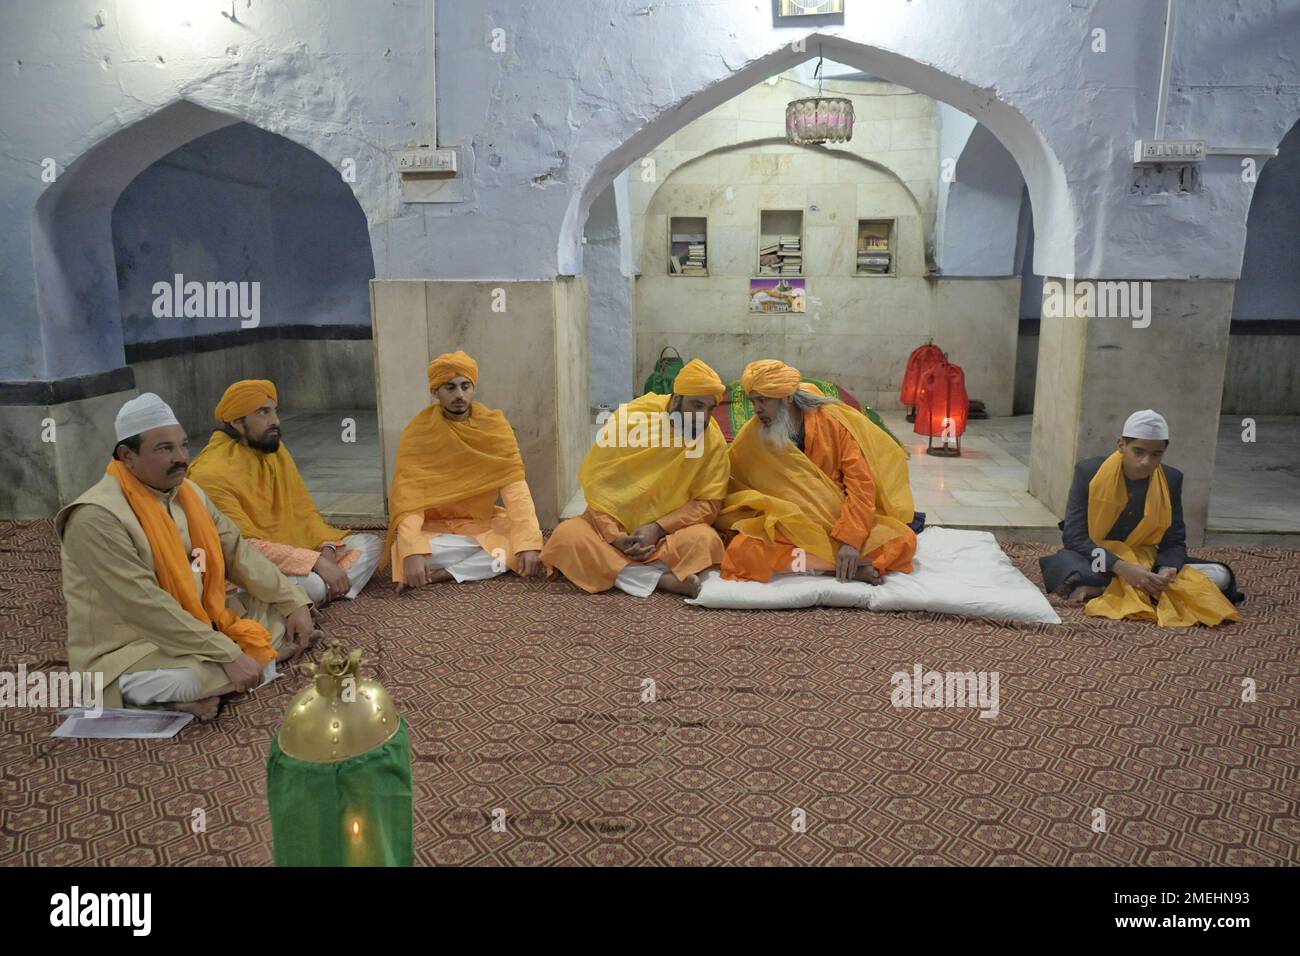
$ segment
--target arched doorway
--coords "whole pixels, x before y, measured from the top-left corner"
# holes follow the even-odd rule
[[[947,225],[982,226],[986,232],[979,251],[984,257],[953,268],[954,275],[978,278],[994,277],[1016,286],[1016,293],[989,303],[990,308],[1001,308],[1006,313],[999,328],[1007,340],[992,351],[1002,362],[996,373],[1005,401],[999,392],[998,415],[1012,414],[1019,317],[1019,271],[1016,266],[1026,244],[1018,240],[1022,224],[1022,195],[1036,196],[1040,206],[1049,211],[1038,224],[1040,246],[1047,246],[1040,269],[1046,272],[1065,263],[1073,253],[1073,223],[1062,168],[1022,115],[992,97],[971,97],[972,90],[927,67],[838,39],[821,45],[823,55],[941,102],[947,98],[979,115],[980,122],[969,116],[970,129],[958,155],[968,168],[966,202]],[[572,202],[558,255],[564,263],[570,225],[582,219],[584,202],[617,175],[630,172],[634,187],[639,164],[657,151],[656,139],[666,141],[698,119],[714,115],[722,101],[740,96],[745,88],[737,89],[742,76],[755,86],[763,80],[754,63],[744,69],[656,117],[600,163],[580,194]],[[1017,514],[1037,526],[1053,525],[1056,517],[1027,495],[1028,451],[1029,436],[1026,428],[1024,457],[1017,461],[1001,454],[994,466],[1023,473],[1019,479],[998,473],[999,489],[1008,488],[1007,482],[1023,481],[1018,491],[1029,501],[1018,500],[1010,506],[1017,512],[1035,511],[1033,515]],[[936,275],[930,263],[932,251],[926,242],[920,252],[927,264],[915,273],[930,282],[934,300],[918,311],[948,318],[965,296],[942,302],[944,274]],[[797,362],[818,330],[802,326],[799,335],[787,334],[787,345],[777,351]],[[816,51],[801,55],[783,49],[757,62],[776,70],[816,56]],[[887,374],[877,374],[868,399],[873,405],[898,388]],[[638,342],[637,378],[647,371],[644,350]],[[683,164],[656,171],[665,185]],[[643,328],[643,299],[638,295],[636,325]],[[663,244],[644,227],[645,246]],[[988,221],[990,201],[1000,216],[994,225]],[[976,375],[989,375],[991,363],[983,363]],[[817,51],[818,38],[809,38],[807,50]],[[741,139],[727,149],[744,150],[747,143]],[[906,354],[904,349],[897,373],[900,377]],[[990,524],[1002,523],[1000,514],[989,519]],[[941,171],[936,165],[930,175],[937,180]],[[648,271],[637,282],[648,282]],[[997,257],[997,269],[987,265]],[[654,281],[662,279],[656,266]],[[643,247],[641,263],[648,261]],[[979,509],[973,502],[968,511]],[[928,318],[921,324],[932,327]],[[683,291],[688,282],[676,287]]]
[[[138,391],[155,391],[171,403],[197,445],[207,438],[213,406],[228,383],[243,377],[265,377],[277,381],[285,410],[321,412],[303,446],[327,445],[320,456],[370,462],[376,457],[373,366],[370,356],[369,281],[375,273],[366,216],[340,172],[313,151],[229,115],[179,101],[105,139],[67,168],[36,204],[32,222],[38,301],[47,374],[52,377],[113,375],[116,388],[98,398],[83,441],[59,445],[59,498],[69,500],[96,476],[111,440],[115,408]],[[342,512],[357,515],[383,513],[378,473],[334,469],[330,495],[360,494]],[[309,451],[303,472],[317,492]],[[353,420],[348,439],[339,421]],[[295,446],[288,421],[285,442]]]

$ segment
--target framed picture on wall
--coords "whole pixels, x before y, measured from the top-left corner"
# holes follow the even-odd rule
[[[802,278],[772,277],[750,278],[750,289],[749,312],[770,314],[801,313],[806,312],[806,280]]]
[[[836,14],[843,14],[843,0],[780,0],[779,15],[783,17],[790,16]]]

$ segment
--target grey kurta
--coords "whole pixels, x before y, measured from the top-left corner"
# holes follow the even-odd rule
[[[1088,528],[1088,495],[1090,483],[1108,456],[1097,456],[1077,463],[1068,498],[1066,516],[1061,525],[1064,549],[1039,561],[1047,592],[1054,591],[1073,575],[1077,575],[1072,586],[1106,587],[1113,576],[1113,567],[1118,557],[1092,540]],[[1169,490],[1171,507],[1171,523],[1158,545],[1154,569],[1169,567],[1179,571],[1186,564],[1218,563],[1188,557],[1186,549],[1186,532],[1181,499],[1183,474],[1177,469],[1162,464]],[[1105,540],[1124,540],[1143,518],[1150,479],[1136,480],[1125,478],[1129,501],[1106,535]],[[1231,571],[1228,567],[1230,585],[1226,592],[1234,602],[1240,600]],[[1101,571],[1093,570],[1094,553],[1098,553],[1101,563]]]
[[[58,514],[55,527],[62,540],[63,589],[68,609],[69,670],[104,672],[105,706],[122,705],[117,681],[121,674],[163,668],[190,668],[198,674],[205,693],[212,693],[229,683],[222,664],[235,660],[242,652],[232,639],[191,615],[157,582],[151,548],[116,479],[108,475]],[[212,518],[220,537],[228,581],[248,592],[226,601],[235,611],[266,626],[278,650],[285,642],[284,616],[310,603],[306,594],[281,574],[274,564],[243,538],[237,527],[218,510],[197,485],[186,480]],[[187,554],[192,548],[187,519],[173,492],[153,492],[176,524]],[[204,573],[192,571],[195,594],[201,595]]]

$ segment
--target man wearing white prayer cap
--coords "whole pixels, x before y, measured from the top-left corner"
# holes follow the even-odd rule
[[[1064,549],[1039,561],[1046,589],[1073,604],[1087,604],[1090,615],[1173,620],[1178,617],[1162,599],[1182,577],[1185,566],[1203,574],[1235,603],[1242,600],[1231,569],[1223,564],[1187,557],[1181,496],[1183,472],[1162,463],[1171,437],[1166,419],[1153,409],[1133,412],[1124,423],[1113,454],[1086,459],[1076,465],[1062,528]],[[1231,605],[1226,600],[1203,620],[1183,621],[1169,626],[1183,626],[1187,623],[1220,623],[1212,618],[1236,619]],[[1153,542],[1144,546],[1155,555],[1151,564],[1137,559],[1139,538]],[[1099,598],[1122,590],[1128,601]],[[1149,510],[1147,497],[1154,481],[1158,486]],[[1161,526],[1165,529],[1157,539],[1154,535]],[[1110,588],[1117,577],[1121,583]]]
[[[102,674],[104,707],[159,706],[191,712],[203,720],[216,715],[222,695],[253,688],[275,674],[275,663],[296,655],[317,638],[307,594],[287,580],[270,560],[243,539],[237,527],[215,507],[199,487],[185,478],[189,460],[188,439],[170,406],[151,392],[124,403],[115,420],[115,446],[104,477],[56,516],[55,526],[62,543],[63,592],[67,603],[69,671]],[[243,590],[227,596],[227,581]]]

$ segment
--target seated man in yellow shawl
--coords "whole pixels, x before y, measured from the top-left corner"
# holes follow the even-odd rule
[[[527,577],[546,574],[539,557],[542,537],[515,435],[505,415],[474,400],[479,373],[477,362],[461,350],[439,356],[428,365],[427,378],[434,403],[412,419],[401,435],[389,504],[391,518],[387,546],[398,591],[437,582],[483,580],[510,570]]]
[[[710,414],[726,390],[716,371],[694,358],[678,372],[671,395],[649,393],[621,406],[606,422],[581,468],[580,479],[588,506],[584,515],[564,521],[556,528],[542,552],[542,561],[590,594],[616,588],[637,597],[646,597],[656,589],[695,597],[700,587],[698,572],[721,562],[724,547],[712,526],[726,493],[728,480],[727,447],[723,433]]]
[[[1240,600],[1231,570],[1226,565],[1187,558],[1181,496],[1183,473],[1162,463],[1170,438],[1165,418],[1149,409],[1136,412],[1125,421],[1115,452],[1110,455],[1078,462],[1062,525],[1064,549],[1039,561],[1046,588],[1074,604],[1086,603],[1087,615],[1153,621],[1162,626],[1179,627],[1241,619],[1224,591]]]
[[[276,386],[268,380],[244,380],[230,385],[214,411],[220,427],[190,466],[190,478],[202,487],[219,509],[240,528],[240,532],[318,605],[337,598],[355,598],[369,581],[382,555],[382,542],[376,535],[356,534],[328,526],[319,512],[282,437]]]
[[[204,720],[215,715],[222,695],[252,688],[273,674],[273,662],[296,655],[320,635],[313,627],[308,597],[242,536],[237,526],[218,510],[197,485],[187,480],[188,440],[171,409],[157,395],[147,392],[124,404],[115,421],[117,442],[103,478],[56,516],[55,529],[62,542],[63,591],[67,607],[69,668],[75,672],[103,672],[107,707],[160,705],[189,712]],[[243,590],[228,596],[227,580]]]
[[[914,517],[905,450],[863,414],[823,395],[814,385],[802,384],[799,371],[775,359],[749,363],[741,380],[757,414],[739,430],[730,449],[731,471],[730,492],[716,524],[736,533],[728,544],[721,570],[723,578],[764,582],[777,573],[834,573],[839,581],[878,583],[884,573],[910,572],[917,539],[909,524]]]

